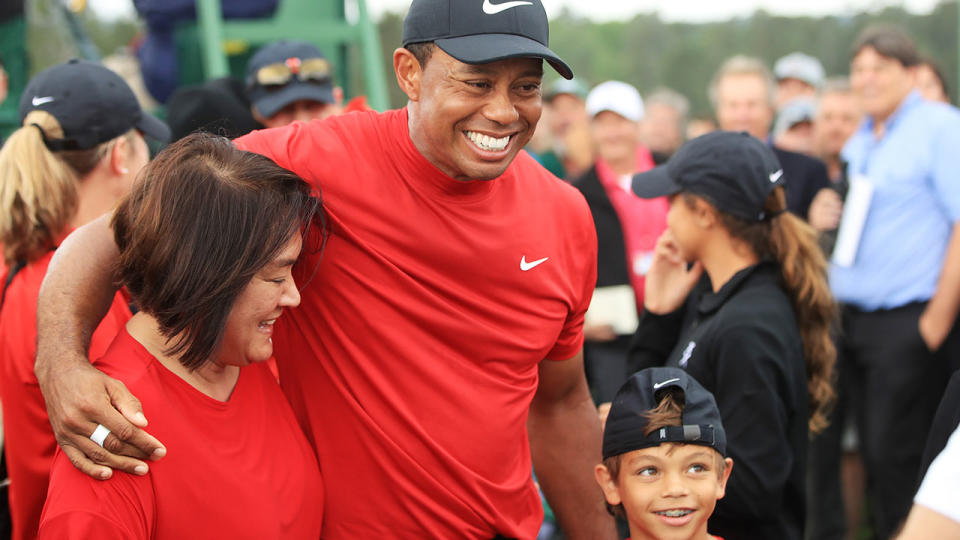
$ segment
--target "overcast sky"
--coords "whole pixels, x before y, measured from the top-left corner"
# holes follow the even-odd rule
[[[787,15],[843,15],[866,11],[878,10],[885,6],[896,5],[903,6],[915,13],[928,13],[937,5],[937,0],[796,0],[792,1],[776,0],[543,0],[549,16],[556,15],[565,7],[576,13],[595,20],[608,20],[627,19],[638,13],[657,12],[664,20],[697,22],[723,20],[739,16],[746,16],[761,8],[772,13]],[[132,16],[133,9],[131,0],[89,0],[90,7],[107,17]],[[405,12],[411,0],[367,0],[368,7],[375,17],[384,11]]]

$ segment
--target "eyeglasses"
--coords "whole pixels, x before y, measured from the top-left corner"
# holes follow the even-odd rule
[[[331,67],[329,61],[324,58],[313,58],[303,59],[292,57],[280,62],[264,66],[257,70],[254,77],[257,84],[264,86],[277,86],[287,84],[295,77],[301,81],[308,82],[328,82],[331,78]]]

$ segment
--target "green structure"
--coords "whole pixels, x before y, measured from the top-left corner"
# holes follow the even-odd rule
[[[365,0],[355,0],[357,11],[355,23],[347,20],[344,0],[280,0],[276,13],[272,18],[249,20],[223,20],[221,13],[221,0],[197,0],[198,29],[205,80],[230,74],[230,66],[224,45],[229,42],[242,42],[254,48],[267,43],[283,39],[311,42],[327,52],[334,59],[339,81],[344,85],[348,79],[345,72],[347,45],[359,45],[363,59],[364,87],[361,92],[366,94],[369,104],[376,109],[383,110],[388,107],[388,97],[378,33],[368,14]],[[359,93],[348,88],[348,95]]]

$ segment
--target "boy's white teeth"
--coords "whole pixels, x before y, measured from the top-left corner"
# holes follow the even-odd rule
[[[657,513],[668,517],[682,517],[687,515],[693,511],[690,510],[670,510],[666,511],[657,512]]]
[[[490,151],[499,151],[504,149],[509,142],[510,136],[500,138],[496,138],[476,132],[468,131],[466,133],[469,139],[476,145],[483,150]]]

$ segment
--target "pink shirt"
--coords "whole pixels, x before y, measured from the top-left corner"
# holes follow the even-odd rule
[[[644,280],[652,258],[652,254],[658,238],[666,230],[666,217],[670,206],[666,197],[651,199],[642,199],[634,195],[630,189],[632,174],[620,178],[602,159],[598,158],[596,167],[599,178],[619,218],[623,232],[631,283],[635,293],[638,307],[643,306]],[[644,172],[654,167],[654,161],[649,151],[644,146],[638,146],[636,154],[636,172]]]

